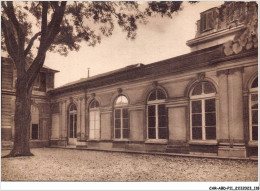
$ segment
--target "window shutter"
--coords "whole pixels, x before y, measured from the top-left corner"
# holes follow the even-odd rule
[[[207,21],[207,25],[206,30],[208,30],[213,29],[214,23],[213,15],[213,11],[211,11],[207,13],[207,19],[206,19]]]
[[[210,30],[214,28],[215,21],[213,13],[213,10],[206,12],[201,14],[201,21],[200,26],[201,24],[201,32],[206,32],[204,31]]]
[[[206,14],[202,13],[201,16],[201,21],[200,25],[201,29],[201,32],[205,31],[206,25]]]

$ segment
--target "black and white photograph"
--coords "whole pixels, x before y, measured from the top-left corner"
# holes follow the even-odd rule
[[[104,190],[109,189],[129,190],[133,189],[158,190],[259,190],[258,163],[258,1],[1,1],[1,185],[3,190],[38,189]],[[66,183],[80,184],[80,187],[65,187]],[[150,183],[148,187],[142,186],[146,183]],[[57,184],[54,188],[51,183]]]

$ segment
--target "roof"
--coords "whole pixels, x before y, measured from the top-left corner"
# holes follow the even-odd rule
[[[45,65],[43,65],[42,69],[44,70],[48,70],[50,72],[56,73],[60,71],[56,70],[55,70]]]
[[[131,65],[126,67],[109,72],[93,76],[94,77],[85,78],[66,84],[62,86],[49,91],[50,95],[59,94],[65,92],[88,88],[101,87],[101,86],[114,84],[119,82],[128,81],[139,79],[143,79],[148,77],[153,79],[159,76],[171,74],[171,75],[183,73],[189,71],[200,68],[216,66],[216,65],[228,60],[233,60],[247,56],[257,55],[257,49],[253,49],[248,51],[241,52],[241,53],[229,56],[225,56],[223,49],[223,45],[219,45],[205,49],[196,51],[186,54],[146,65],[140,64]]]
[[[97,79],[103,77],[110,75],[111,75],[121,72],[127,71],[134,68],[142,67],[145,65],[143,64],[132,64],[134,65],[130,65],[123,68],[118,69],[108,72],[106,72],[101,74],[95,75],[91,77],[86,78],[82,78],[79,80],[78,80],[71,82],[65,84],[57,88],[60,88],[70,86],[81,82],[85,82]]]
[[[41,70],[44,71],[54,73],[60,72],[57,70],[55,70],[45,65],[44,64]],[[7,57],[1,57],[1,61],[2,60],[6,61],[6,63],[13,63],[12,59]]]

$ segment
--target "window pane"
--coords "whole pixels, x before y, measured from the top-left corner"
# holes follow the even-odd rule
[[[99,103],[95,100],[93,100],[90,105],[90,108],[95,108],[99,107]]]
[[[155,122],[156,118],[154,117],[148,117],[148,127],[155,127]]]
[[[148,116],[150,117],[151,116],[155,116],[155,105],[150,105],[152,106],[148,106]]]
[[[116,101],[115,105],[117,106],[121,106],[129,104],[128,103],[128,101],[126,97],[124,96],[119,96]]]
[[[121,96],[122,103],[127,104],[128,104],[128,100],[125,96]]]
[[[76,138],[77,136],[77,115],[74,115],[74,137],[72,138]]]
[[[70,115],[70,138],[73,138],[73,115]]]
[[[192,113],[201,113],[202,112],[201,101],[192,101]]]
[[[128,109],[123,109],[123,118],[128,118]]]
[[[193,90],[192,95],[201,95],[202,93],[202,83],[201,83],[197,85],[196,85],[194,89]]]
[[[93,132],[95,132],[94,137],[94,139],[99,139],[100,137],[100,131],[101,130],[97,129]]]
[[[95,128],[95,121],[90,121],[90,130],[91,130]]]
[[[100,121],[100,112],[99,111],[95,111],[95,119],[96,121]]]
[[[208,112],[215,112],[215,99],[207,99],[209,100],[205,100],[205,111]]]
[[[115,118],[120,118],[121,114],[121,110],[120,109],[116,109],[115,112]]]
[[[205,82],[204,83],[204,92],[205,94],[214,93],[215,91],[215,89],[211,83]]]
[[[151,101],[156,100],[156,91],[153,91],[150,95],[148,99],[148,101]]]
[[[251,88],[257,88],[258,86],[258,76],[253,82]]]
[[[216,127],[206,127],[206,139],[209,140],[213,140],[211,139],[215,140],[216,138]]]
[[[166,115],[166,109],[165,105],[158,105],[158,115]]]
[[[95,101],[92,101],[90,105],[90,108],[95,108]]]
[[[88,119],[92,121],[95,120],[95,112],[91,111],[90,111],[89,115],[90,119]]]
[[[123,119],[123,128],[128,128],[128,119]]]
[[[39,138],[38,135],[38,129],[39,131],[38,126],[38,124],[32,124],[32,139],[38,139]]]
[[[258,101],[258,94],[251,94],[251,100],[254,101]]]
[[[215,126],[216,124],[216,114],[214,113],[205,113],[206,125],[207,126]]]
[[[167,116],[158,116],[158,121],[159,125],[158,123],[159,127],[167,127]]]
[[[120,138],[121,137],[121,133],[120,129],[115,129],[115,138]]]
[[[74,104],[72,106],[71,104],[70,111],[76,111],[76,107]]]
[[[123,138],[129,138],[129,129],[123,129]]]
[[[89,139],[94,139],[94,131],[95,130],[91,129],[90,128]]]
[[[156,129],[154,128],[148,128],[148,138],[151,139],[155,139],[156,137]]]
[[[200,114],[192,114],[192,126],[202,126],[202,115]]]
[[[202,128],[200,127],[193,127],[192,130],[192,139],[194,139],[201,140],[202,138]]]
[[[96,120],[95,123],[95,129],[100,129],[100,120]]]
[[[160,139],[167,139],[168,137],[168,132],[167,128],[161,128],[157,129],[159,130],[159,136],[158,134],[159,138]]]
[[[157,90],[157,98],[158,100],[165,99],[166,99],[166,97],[163,91],[159,90]]]
[[[252,126],[252,140],[258,140],[258,126]]]
[[[115,119],[115,127],[116,129],[120,129],[121,127],[121,119]]]
[[[253,110],[252,113],[252,124],[258,124],[258,110]]]
[[[256,110],[257,108],[258,110],[258,104],[256,104],[252,106],[252,109]]]

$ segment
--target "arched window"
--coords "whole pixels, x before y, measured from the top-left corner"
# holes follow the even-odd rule
[[[249,109],[250,109],[249,114],[250,120],[249,118],[250,127],[249,125],[250,133],[250,140],[253,141],[258,141],[258,76],[253,82],[251,86],[249,92],[250,90],[249,101]]]
[[[121,95],[116,99],[114,107],[115,107],[114,112],[114,138],[117,139],[125,139],[129,138],[129,119],[128,110],[126,107],[128,104],[128,100],[125,96]]]
[[[89,109],[89,139],[96,139],[94,140],[100,139],[100,117],[99,102],[97,100],[93,100],[90,104]]]
[[[69,132],[69,138],[76,138],[77,136],[77,108],[75,104],[72,104],[69,109],[69,129],[70,127]]]
[[[156,89],[150,93],[147,103],[147,114],[148,120],[147,118],[148,124],[148,136],[147,134],[148,139],[167,139],[168,137],[168,124],[167,119],[168,115],[167,113],[167,109],[164,103],[166,98],[166,97],[165,93],[161,90],[160,89]]]
[[[36,107],[32,105],[31,108],[31,129],[30,138],[33,139],[39,139],[39,109]]]
[[[214,87],[211,83],[207,82],[199,82],[193,89],[190,96],[190,104],[191,114],[190,118],[191,124],[191,139],[194,140],[215,140],[216,138],[216,98],[215,100],[216,91]]]

